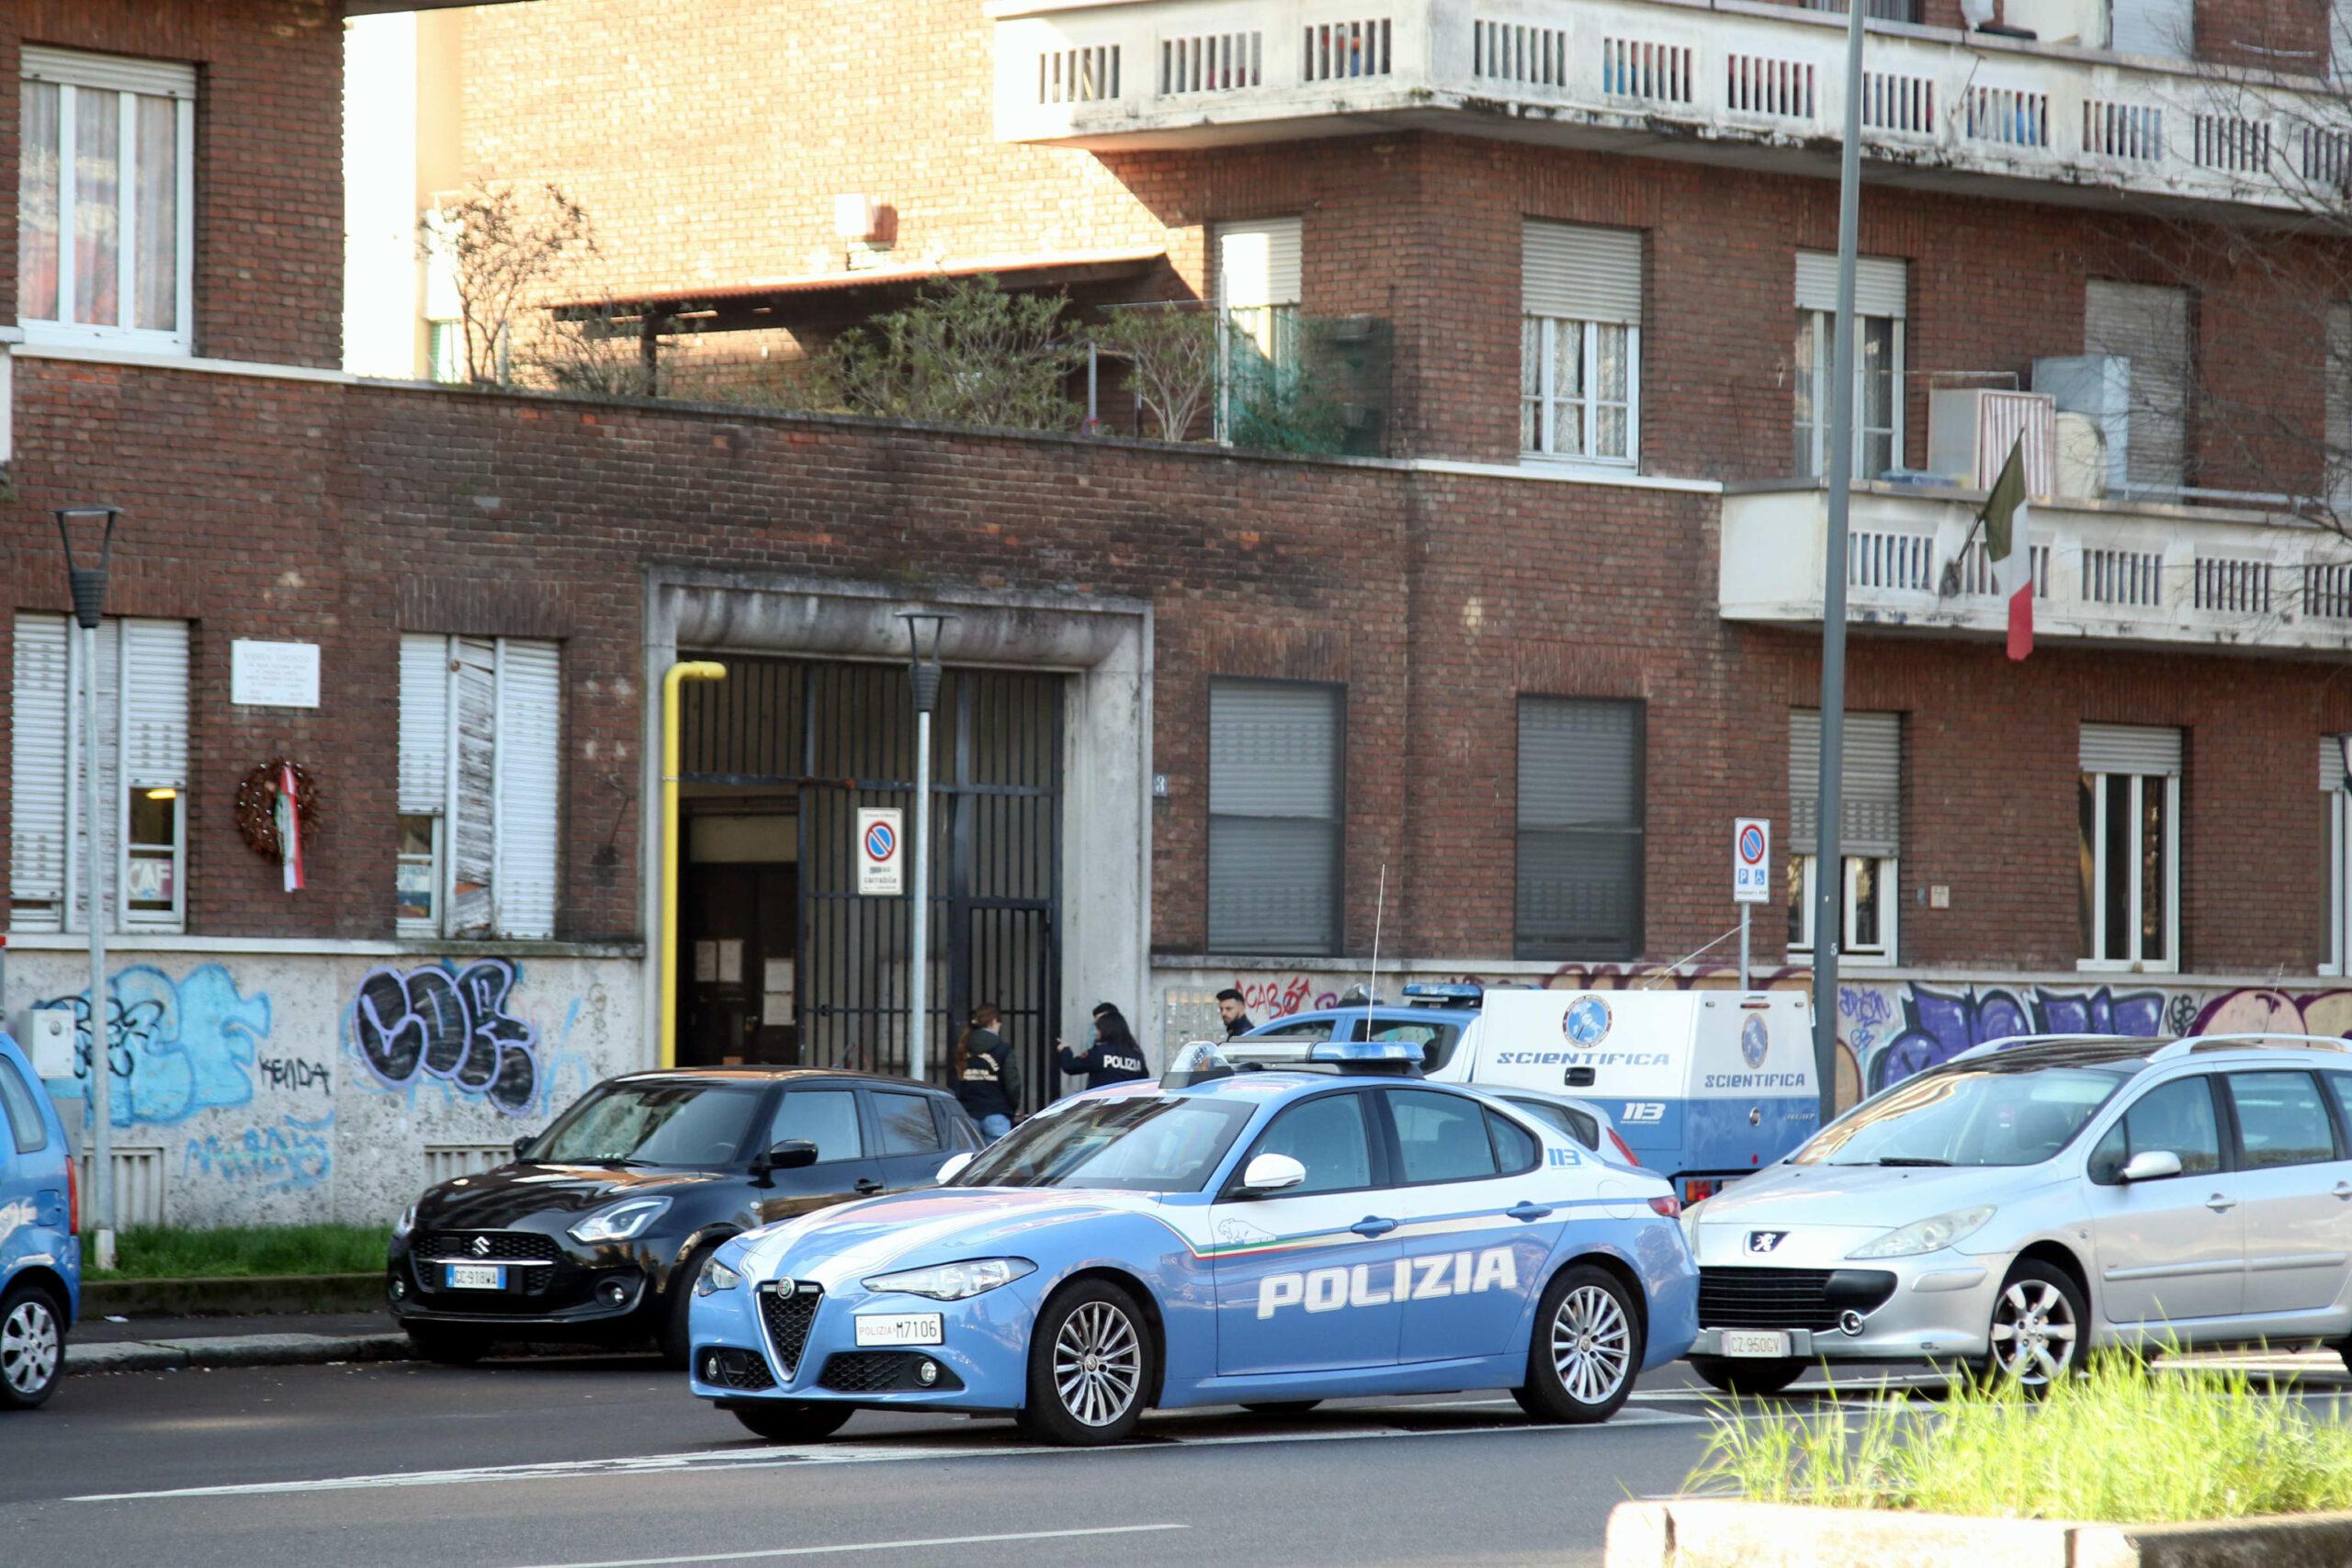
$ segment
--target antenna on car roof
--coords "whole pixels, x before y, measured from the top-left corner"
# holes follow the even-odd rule
[[[1376,998],[1378,953],[1385,904],[1385,863],[1381,869],[1375,912],[1375,931],[1372,952],[1370,978],[1366,989],[1366,1041],[1373,1038],[1374,1027],[1374,1008]]]

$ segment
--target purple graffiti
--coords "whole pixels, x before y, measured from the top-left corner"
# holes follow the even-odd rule
[[[1902,998],[1904,1026],[1869,1063],[1869,1089],[1874,1092],[1989,1041],[2027,1033],[2084,1033],[2153,1038],[2165,1033],[2165,994],[2152,990],[2116,994],[2104,987],[2086,993],[2034,988],[2030,998],[2006,987],[1944,991],[1916,984],[1906,987]]]
[[[514,967],[503,960],[481,960],[458,972],[440,964],[402,973],[389,969],[373,970],[361,981],[348,1020],[361,1062],[388,1088],[412,1084],[420,1073],[446,1081],[465,1094],[482,1096],[505,1115],[520,1115],[529,1110],[537,1096],[537,1032],[529,1024],[506,1013],[505,1004],[517,977]]]

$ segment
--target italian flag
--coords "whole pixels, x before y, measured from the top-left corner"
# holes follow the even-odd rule
[[[2010,660],[2022,660],[2031,651],[2033,587],[2021,440],[2012,448],[1976,520],[1983,529],[1996,589],[2007,606],[2007,650]]]

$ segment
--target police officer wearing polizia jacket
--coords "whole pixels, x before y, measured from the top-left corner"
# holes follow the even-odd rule
[[[1083,1055],[1073,1054],[1063,1042],[1057,1040],[1057,1061],[1061,1073],[1072,1076],[1084,1075],[1086,1089],[1149,1077],[1141,1048],[1115,1004],[1105,1001],[1091,1010],[1096,1038]]]

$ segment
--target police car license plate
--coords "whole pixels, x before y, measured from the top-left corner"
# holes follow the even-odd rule
[[[1787,1359],[1792,1353],[1790,1337],[1786,1332],[1746,1331],[1724,1330],[1722,1336],[1722,1354],[1728,1358]]]
[[[933,1346],[942,1344],[944,1339],[942,1314],[861,1314],[854,1317],[855,1341],[859,1347]]]
[[[448,1289],[478,1289],[499,1290],[504,1288],[505,1269],[499,1266],[451,1264],[445,1266],[445,1286]]]

